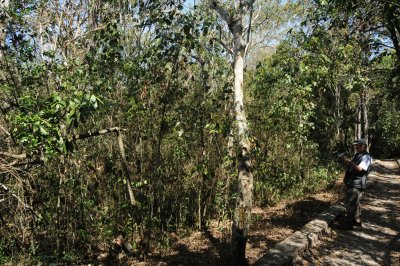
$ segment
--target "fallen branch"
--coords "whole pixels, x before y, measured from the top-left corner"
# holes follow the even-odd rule
[[[9,157],[20,160],[23,160],[27,158],[28,157],[26,153],[20,154],[13,154],[6,152],[0,152],[0,156],[1,155]]]
[[[11,135],[4,127],[0,125],[0,129],[2,129],[8,136],[12,136]]]

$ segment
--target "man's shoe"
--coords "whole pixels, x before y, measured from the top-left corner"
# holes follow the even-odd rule
[[[362,223],[363,222],[359,221],[354,220],[353,222],[353,226],[362,227]]]
[[[337,227],[337,229],[342,230],[350,230],[354,229],[353,224],[347,222],[345,223],[339,223]]]

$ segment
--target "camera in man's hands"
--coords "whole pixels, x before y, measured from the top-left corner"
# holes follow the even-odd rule
[[[346,152],[344,152],[337,155],[337,162],[343,164],[344,162],[344,158],[349,157],[351,156]]]

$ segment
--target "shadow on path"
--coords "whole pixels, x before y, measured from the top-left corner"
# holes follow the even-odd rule
[[[352,230],[334,230],[328,235],[322,238],[319,242],[317,248],[304,255],[301,259],[296,260],[296,265],[386,265],[400,265],[399,255],[400,251],[400,175],[399,168],[396,162],[392,161],[378,161],[374,165],[373,171],[370,176],[372,184],[366,191],[362,203],[362,213],[363,227]]]

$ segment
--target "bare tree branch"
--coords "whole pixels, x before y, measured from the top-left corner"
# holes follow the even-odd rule
[[[252,23],[253,13],[254,10],[252,6],[250,6],[250,12],[249,25],[247,29],[247,38],[246,42],[247,42],[244,54],[246,55],[249,47],[250,47],[251,43],[250,37],[252,32],[251,31],[252,27]]]
[[[132,180],[130,172],[128,163],[126,159],[125,150],[123,142],[122,134],[118,130],[118,144],[121,157],[122,161],[123,168],[127,181],[127,185],[130,201],[132,207],[134,207],[137,205],[133,190],[131,184]]]
[[[211,39],[216,41],[223,46],[226,51],[230,54],[233,55],[233,50],[226,45],[222,40],[217,38],[215,38]]]
[[[8,136],[12,136],[11,135],[4,127],[0,125],[0,127]]]
[[[94,29],[88,31],[80,35],[78,35],[71,39],[65,41],[64,44],[72,43],[73,42],[79,38],[83,37],[93,32],[98,31],[105,28],[110,24],[108,23],[106,24],[105,24],[101,26]]]
[[[126,131],[126,129],[122,129],[118,127],[114,127],[106,129],[105,129],[93,132],[89,132],[81,134],[77,134],[72,137],[72,141],[78,140],[79,139],[83,139],[96,136],[103,135],[114,132],[118,133],[122,131]]]
[[[0,152],[0,155],[7,156],[5,157],[10,157],[15,159],[22,160],[26,159],[28,157],[26,153],[20,154],[13,154],[6,152]]]
[[[25,208],[32,212],[37,218],[42,219],[42,216],[35,211],[32,207],[27,204],[14,193],[5,185],[1,183],[0,182],[0,187],[7,193],[11,195],[13,197],[17,199],[23,206]]]

